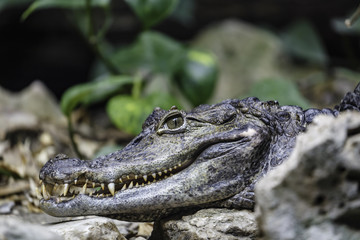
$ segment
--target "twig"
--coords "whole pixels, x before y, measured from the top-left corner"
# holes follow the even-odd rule
[[[111,74],[115,75],[119,75],[121,73],[117,67],[105,56],[101,50],[100,43],[99,45],[98,37],[95,33],[95,28],[93,16],[92,12],[91,1],[93,0],[86,0],[86,10],[88,21],[88,26],[89,26],[87,36],[89,43],[97,57],[102,61]]]
[[[345,24],[347,27],[351,27],[354,23],[354,22],[358,20],[360,16],[360,5],[359,5],[351,17],[345,20]]]

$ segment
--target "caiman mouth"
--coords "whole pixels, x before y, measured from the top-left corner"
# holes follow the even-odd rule
[[[98,182],[87,179],[84,175],[81,175],[76,179],[71,182],[65,183],[50,183],[40,179],[40,190],[38,189],[41,199],[47,200],[54,198],[57,203],[74,199],[78,194],[84,194],[94,198],[103,198],[112,197],[119,192],[126,191],[127,189],[138,188],[163,180],[179,172],[192,163],[179,163],[178,165],[156,172],[144,175],[139,175],[133,174],[125,175],[112,182]]]

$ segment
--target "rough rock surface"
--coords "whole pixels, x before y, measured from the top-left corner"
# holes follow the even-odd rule
[[[110,240],[114,239],[119,240],[126,240],[121,234],[113,221],[113,220],[107,218],[101,217],[91,218],[79,221],[72,221],[55,225],[49,226],[49,229],[54,232],[66,239],[82,240],[85,239],[97,239]]]
[[[33,223],[26,222],[18,217],[14,216],[2,216],[0,219],[0,239],[9,240],[31,240],[35,239],[40,240],[61,240],[62,238],[57,234],[53,232],[48,230],[46,227]]]
[[[257,226],[254,213],[250,211],[246,210],[241,211],[225,209],[202,209],[194,214],[182,216],[180,219],[162,220],[159,224],[158,229],[156,229],[157,233],[161,232],[163,236],[154,236],[153,234],[151,239],[161,239],[159,238],[175,240],[183,239],[192,240],[212,240],[212,239],[216,240],[220,239],[225,240],[245,240],[256,239],[257,233]]]
[[[359,191],[360,175],[360,114],[348,112],[336,118],[321,116],[315,119],[314,123],[309,128],[306,133],[298,137],[296,148],[290,158],[276,169],[272,171],[258,183],[256,190],[259,227],[264,239],[328,239],[339,240],[360,239],[360,195]]]

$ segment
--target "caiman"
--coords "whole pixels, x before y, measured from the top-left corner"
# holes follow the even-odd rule
[[[346,94],[340,104],[333,109],[311,109],[305,110],[297,106],[280,106],[277,101],[261,101],[253,96],[242,100],[227,100],[215,105],[201,105],[188,112],[173,107],[167,111],[157,108],[149,116],[144,123],[142,132],[121,150],[90,160],[82,160],[59,155],[47,162],[40,171],[41,191],[43,198],[40,202],[41,209],[50,215],[60,216],[100,215],[130,221],[154,221],[176,213],[181,213],[186,210],[213,207],[220,207],[240,209],[250,209],[254,207],[254,185],[265,174],[288,158],[294,148],[297,135],[305,130],[316,115],[323,114],[336,116],[343,110],[360,110],[360,83],[354,91]]]

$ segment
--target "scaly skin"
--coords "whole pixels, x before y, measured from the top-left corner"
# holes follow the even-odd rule
[[[304,111],[298,106],[280,106],[274,101],[262,102],[255,98],[249,98],[241,100],[228,100],[215,105],[201,105],[188,113],[174,108],[167,111],[156,108],[143,125],[143,131],[122,150],[89,161],[70,158],[64,155],[60,155],[48,161],[40,171],[40,178],[42,182],[41,191],[44,198],[41,202],[41,208],[50,215],[59,216],[100,215],[131,221],[153,221],[184,210],[208,207],[253,208],[254,203],[253,188],[258,179],[271,169],[281,163],[290,155],[295,144],[296,136],[303,131],[317,114],[330,114],[336,116],[343,110],[352,109],[360,110],[360,84],[353,93],[349,93],[335,110],[325,109],[321,110],[311,109]]]

